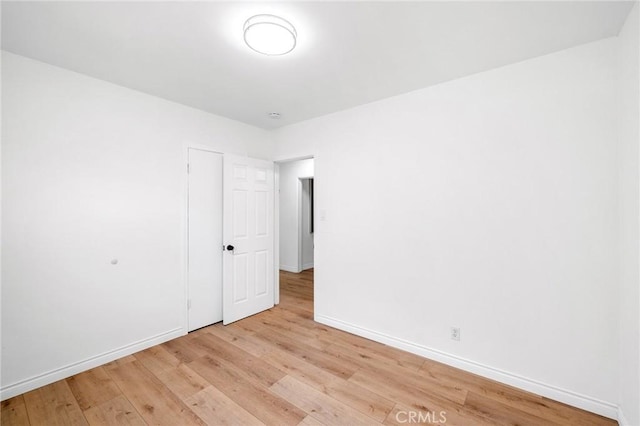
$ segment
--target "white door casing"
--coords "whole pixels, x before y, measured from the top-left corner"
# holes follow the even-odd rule
[[[273,251],[274,239],[274,166],[272,162],[224,154],[223,203],[223,237],[225,248],[223,259],[223,323],[227,324],[268,309],[274,306],[274,255]]]
[[[188,148],[189,171],[188,178],[188,324],[188,332],[221,321],[223,316],[222,309],[222,237],[223,159],[221,154],[198,149]]]

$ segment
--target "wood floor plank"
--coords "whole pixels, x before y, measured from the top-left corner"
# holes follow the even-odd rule
[[[29,425],[29,420],[23,395],[18,396],[1,402],[0,424],[5,426],[24,425]]]
[[[70,425],[72,426],[88,424],[79,405],[65,380],[61,380],[35,390],[24,394],[24,399],[30,423],[33,425]]]
[[[363,355],[367,358],[379,359],[385,362],[404,367],[411,370],[418,370],[424,363],[425,359],[417,355],[404,351],[335,329],[323,325],[312,320],[305,319],[278,306],[270,311],[270,319],[277,318],[281,321],[285,321],[288,328],[298,330],[302,329],[307,331],[303,337],[311,337],[325,343],[325,345],[319,348],[325,349],[327,344],[335,344],[343,346],[347,350],[355,351]]]
[[[162,345],[158,345],[136,353],[134,357],[152,373],[157,374],[165,370],[176,368],[181,362]]]
[[[297,357],[287,352],[277,349],[273,350],[262,357],[265,361],[277,367],[286,373],[309,385],[323,390],[327,385],[343,380],[335,375],[323,369],[316,366],[302,358]]]
[[[287,303],[285,298],[285,301],[279,305],[279,308],[290,312],[297,315],[303,319],[309,320],[313,320],[314,316],[312,308],[310,309],[306,309],[295,304]]]
[[[271,310],[271,314],[276,314],[284,320],[304,328],[311,332],[317,338],[329,341],[331,343],[339,343],[347,346],[366,349],[385,354],[391,358],[400,359],[416,368],[421,366],[425,360],[423,357],[395,348],[327,326],[323,324],[315,322],[312,318],[305,318],[293,312],[286,305],[281,304]]]
[[[337,382],[330,383],[325,386],[324,393],[335,399],[340,401],[380,422],[384,421],[388,414],[394,408],[394,402],[381,396],[377,393],[362,387],[349,381],[340,380]]]
[[[299,423],[306,414],[291,403],[268,391],[267,388],[256,383],[248,376],[230,364],[223,361],[206,356],[193,362],[189,366],[223,393],[233,400],[247,411],[266,424],[291,425]]]
[[[377,422],[374,419],[323,393],[301,382],[290,376],[286,376],[273,385],[270,390],[299,407],[316,419],[328,426],[333,425],[341,426],[344,425],[371,425]]]
[[[350,361],[323,352],[303,343],[297,341],[290,337],[270,329],[264,329],[254,335],[268,345],[273,345],[287,352],[291,353],[308,361],[313,364],[330,372],[343,379],[348,379],[360,366]]]
[[[344,402],[359,411],[379,421],[384,420],[394,403],[369,390],[347,381],[290,354],[279,350],[275,350],[263,356],[266,361],[276,365],[290,376],[334,398]]]
[[[207,354],[203,349],[197,347],[191,343],[196,338],[201,334],[189,334],[185,336],[163,343],[161,346],[169,352],[174,357],[182,363],[188,363]]]
[[[218,425],[222,426],[227,425],[233,426],[235,425],[260,426],[264,424],[255,417],[213,386],[210,386],[191,396],[185,401],[190,408],[202,419],[209,425]]]
[[[366,370],[360,370],[351,377],[349,381],[377,393],[386,398],[403,404],[417,410],[428,411],[437,411],[449,409],[462,405],[451,401],[439,396],[428,393],[416,388],[410,384],[403,381],[403,377],[397,377],[387,376],[383,373],[376,373]]]
[[[81,409],[84,411],[94,406],[110,400],[122,394],[121,391],[113,381],[104,368],[98,367],[76,375],[67,379],[68,384]]]
[[[308,415],[303,419],[304,420],[297,425],[299,426],[326,426],[318,420],[311,416],[312,415]]]
[[[400,360],[363,348],[352,347],[348,347],[338,344],[332,344],[324,349],[325,352],[330,353],[342,359],[347,359],[355,363],[378,368],[385,367],[396,374],[401,374],[414,375],[418,370],[419,366],[404,363]]]
[[[310,328],[299,325],[297,320],[293,320],[282,314],[283,310],[275,308],[259,316],[260,320],[264,327],[263,328],[277,331],[285,335],[290,336],[300,342],[317,349],[322,350],[332,343],[321,339],[318,332]]]
[[[464,406],[465,411],[474,413],[485,418],[488,421],[504,425],[537,426],[542,424],[551,425],[557,425],[558,423],[552,422],[519,410],[515,410],[507,405],[486,397],[477,394],[469,391]]]
[[[401,367],[412,371],[416,371],[420,369],[424,363],[424,358],[415,355],[408,352],[362,338],[354,339],[350,334],[343,332],[339,333],[331,332],[327,338],[331,340],[334,344],[342,347],[349,351],[357,353],[363,360],[373,362],[379,362],[396,367]]]
[[[255,333],[263,329],[264,325],[258,320],[258,321],[252,316],[225,326],[226,327],[237,330],[240,332],[243,332],[251,334]]]
[[[129,355],[124,357],[105,364],[102,367],[107,371],[112,368],[125,364],[136,361],[136,360],[135,356],[131,355]]]
[[[369,376],[369,382],[379,383],[383,383],[388,386],[395,386],[397,389],[410,390],[417,392],[429,398],[433,401],[449,401],[460,404],[464,403],[468,391],[464,388],[457,385],[439,381],[423,376],[416,372],[412,372],[397,368],[393,368],[383,364],[376,365],[367,363],[359,371],[359,377],[355,378],[354,381],[363,380],[363,376]]]
[[[265,361],[231,345],[225,344],[224,340],[220,339],[212,334],[205,334],[193,340],[193,344],[206,349],[211,357],[217,358],[226,362],[250,377],[258,383],[268,387],[279,380],[284,377],[285,373]]]
[[[157,425],[205,425],[202,421],[174,394],[155,376],[138,361],[133,361],[108,370],[109,374],[127,397],[131,403],[146,422]]]
[[[532,409],[530,412],[539,416],[539,417],[557,419],[558,423],[577,424],[588,426],[611,426],[616,425],[619,423],[612,419],[582,410],[580,410],[566,404],[543,397],[542,402],[539,407],[540,410],[535,412]]]
[[[146,425],[145,422],[129,401],[123,394],[112,399],[91,407],[83,412],[90,425],[95,426],[100,426],[104,425],[109,426],[121,425],[140,426]]]
[[[182,364],[175,368],[164,370],[155,375],[177,396],[184,402],[186,399],[211,385],[209,383],[185,364]]]
[[[260,357],[271,350],[271,348],[267,347],[259,341],[253,338],[253,333],[248,333],[231,327],[218,324],[207,328],[208,332],[245,351],[256,357]]]

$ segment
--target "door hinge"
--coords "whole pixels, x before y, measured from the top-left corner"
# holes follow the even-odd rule
[[[187,173],[190,173],[190,165],[188,162],[186,166],[187,168]]]
[[[187,309],[191,309],[191,299],[188,299],[187,302]]]

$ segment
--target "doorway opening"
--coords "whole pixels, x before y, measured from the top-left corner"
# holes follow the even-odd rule
[[[313,218],[314,214],[314,158],[291,161],[279,164],[278,178],[279,198],[279,269],[287,272],[298,273],[314,266],[314,246],[315,222]]]
[[[315,219],[316,193],[313,158],[306,158],[279,163],[277,175],[278,215],[278,237],[279,243],[278,260],[280,289],[284,298],[288,294],[301,292],[313,308],[313,281],[315,261],[315,238],[317,223]]]

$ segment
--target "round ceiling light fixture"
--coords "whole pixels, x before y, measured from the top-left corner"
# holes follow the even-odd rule
[[[293,25],[286,20],[274,15],[262,14],[253,16],[246,21],[244,25],[244,38],[245,42],[252,50],[265,55],[274,56],[287,54],[295,48],[297,39],[297,33]]]

